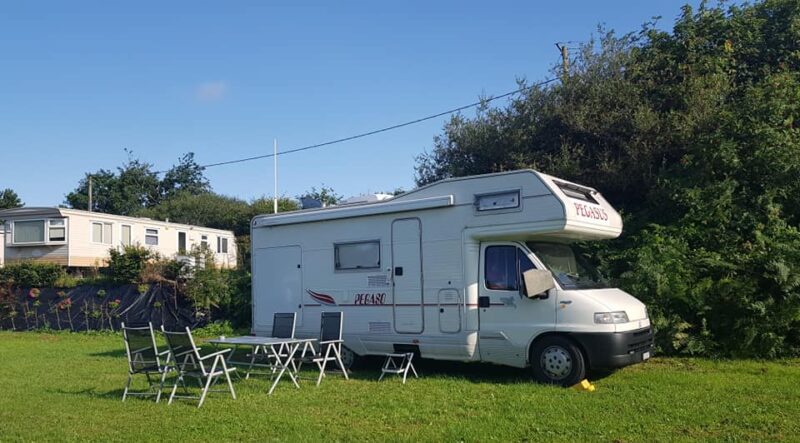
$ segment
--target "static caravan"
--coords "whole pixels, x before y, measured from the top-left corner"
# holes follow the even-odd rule
[[[318,332],[321,311],[344,311],[345,364],[349,364],[360,356],[397,352],[417,352],[424,358],[465,361],[481,361],[518,367],[530,366],[537,380],[566,385],[580,381],[590,368],[616,368],[649,359],[653,343],[652,330],[645,306],[633,296],[608,285],[570,245],[577,241],[610,239],[621,235],[622,219],[600,193],[593,189],[530,170],[508,172],[444,180],[387,200],[255,217],[252,221],[253,333],[268,336],[274,312],[297,312],[297,336],[314,337]]]
[[[0,211],[0,220],[5,220],[6,234],[3,246],[6,262],[29,260],[53,263],[73,268],[98,267],[106,266],[109,249],[136,244],[150,248],[165,257],[174,257],[185,254],[194,245],[207,244],[215,253],[215,262],[222,267],[236,267],[236,248],[234,235],[231,231],[139,218],[61,208],[37,207],[24,207]]]

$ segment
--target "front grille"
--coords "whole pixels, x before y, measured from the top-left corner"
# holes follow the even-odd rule
[[[638,331],[631,333],[631,340],[628,344],[628,353],[630,354],[639,352],[647,350],[653,347],[653,333],[652,328],[649,328]]]

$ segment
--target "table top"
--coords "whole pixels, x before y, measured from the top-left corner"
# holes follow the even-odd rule
[[[263,346],[286,344],[302,342],[316,341],[316,339],[292,338],[281,338],[257,336],[240,336],[238,337],[226,337],[209,340],[210,343],[219,344],[244,345],[252,345],[250,346],[265,345]]]

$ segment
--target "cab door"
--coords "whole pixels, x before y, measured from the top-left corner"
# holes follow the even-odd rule
[[[527,359],[528,345],[535,336],[542,332],[555,329],[556,315],[556,299],[555,295],[542,299],[530,299],[524,295],[524,281],[521,276],[524,271],[536,268],[531,260],[532,254],[521,244],[513,242],[494,242],[481,244],[481,259],[479,285],[479,349],[482,360],[519,367],[525,366]]]

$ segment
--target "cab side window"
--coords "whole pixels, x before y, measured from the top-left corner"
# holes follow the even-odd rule
[[[521,273],[535,267],[520,248],[510,245],[490,246],[485,249],[484,265],[485,287],[492,290],[502,290],[515,291],[519,290],[521,283]]]

